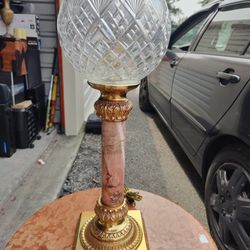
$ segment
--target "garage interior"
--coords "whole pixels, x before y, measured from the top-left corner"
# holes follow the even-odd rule
[[[0,1],[1,17],[6,10],[13,12],[13,19],[6,22],[3,17],[0,21],[0,138],[0,157],[11,157],[19,149],[26,149],[33,148],[36,140],[40,140],[42,136],[49,134],[55,131],[59,134],[65,134],[68,136],[76,136],[82,131],[89,116],[93,111],[93,104],[99,93],[88,87],[83,75],[76,73],[68,62],[64,58],[58,42],[56,25],[57,15],[60,3],[60,0],[12,0],[10,1],[5,0]]]

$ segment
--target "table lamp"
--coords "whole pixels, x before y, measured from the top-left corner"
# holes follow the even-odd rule
[[[95,104],[96,113],[102,120],[102,194],[95,207],[95,213],[87,212],[82,214],[77,238],[76,249],[98,249],[102,250],[109,249],[115,250],[122,249],[130,250],[135,249],[147,249],[141,213],[129,211],[124,196],[125,154],[124,146],[125,140],[125,123],[132,108],[131,102],[126,98],[126,94],[137,87],[142,79],[152,72],[160,63],[167,50],[171,31],[171,24],[166,0],[64,0],[61,6],[58,18],[58,31],[60,43],[65,55],[77,71],[82,72],[92,88],[99,90],[102,94]]]

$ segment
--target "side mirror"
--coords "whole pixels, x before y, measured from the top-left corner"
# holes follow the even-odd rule
[[[163,60],[167,62],[171,62],[178,57],[175,52],[169,49],[168,49],[163,59]]]
[[[174,51],[169,49],[168,48],[166,55],[171,61],[177,57],[178,57]]]
[[[180,61],[180,59],[174,51],[170,50],[169,49],[163,59],[164,62],[168,62],[170,64],[171,68],[173,68],[178,65],[178,64]]]

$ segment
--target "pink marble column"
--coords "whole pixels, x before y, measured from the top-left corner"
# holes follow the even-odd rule
[[[107,206],[114,207],[118,206],[122,204],[124,200],[124,187],[125,165],[125,148],[124,150],[125,142],[125,122],[111,122],[103,121],[102,126],[102,200],[103,204]]]

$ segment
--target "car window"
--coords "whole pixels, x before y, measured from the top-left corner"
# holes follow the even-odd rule
[[[245,50],[250,38],[250,4],[241,4],[241,5],[226,7],[220,10],[205,32],[198,45],[195,51],[214,54],[237,55],[241,55]]]
[[[202,26],[205,21],[204,18],[201,22],[195,25],[190,29],[180,38],[173,44],[172,48],[176,48],[184,50],[188,50],[188,49],[192,43],[192,42],[195,38]]]

